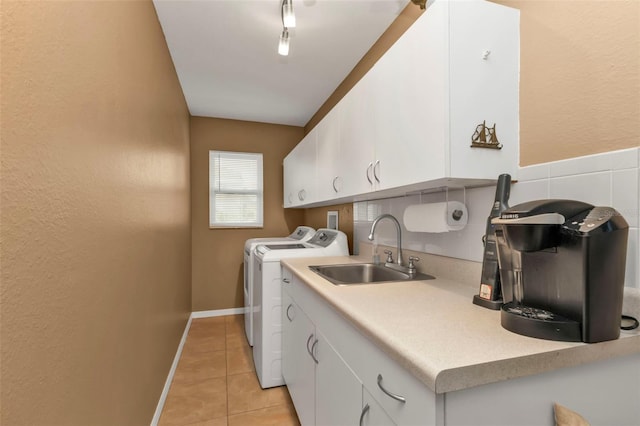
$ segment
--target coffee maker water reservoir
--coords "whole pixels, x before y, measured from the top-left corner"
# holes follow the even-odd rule
[[[504,304],[501,313],[501,323],[504,328],[523,335],[551,340],[597,342],[619,338],[628,233],[628,224],[617,211],[609,207],[596,207],[579,201],[567,200],[538,200],[517,205],[506,210],[492,222],[495,226]]]

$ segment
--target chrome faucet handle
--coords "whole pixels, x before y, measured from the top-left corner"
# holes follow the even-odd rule
[[[388,255],[387,256],[386,263],[393,263],[394,261],[392,255],[393,257],[393,252],[390,250],[384,250],[384,253]]]
[[[421,261],[419,257],[411,256],[410,255],[409,260],[408,269],[410,274],[414,274],[418,271],[417,270],[415,266],[415,262]]]

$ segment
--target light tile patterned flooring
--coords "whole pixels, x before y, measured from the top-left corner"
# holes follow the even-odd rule
[[[244,315],[227,316],[193,319],[188,334],[159,422],[160,426],[277,426],[300,425],[286,386],[262,390],[255,372],[251,348],[248,344],[244,332]]]

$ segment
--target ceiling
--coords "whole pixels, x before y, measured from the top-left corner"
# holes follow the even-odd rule
[[[304,126],[407,4],[409,0],[293,0],[297,24],[290,32],[290,53],[285,58],[276,52],[282,25],[279,0],[153,0],[191,115]]]

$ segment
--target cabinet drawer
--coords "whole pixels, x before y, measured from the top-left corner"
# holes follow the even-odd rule
[[[427,419],[435,418],[435,394],[428,389],[417,379],[382,352],[374,347],[366,356],[367,360],[360,364],[359,373],[364,386],[396,424],[409,425],[423,425],[427,423]]]

